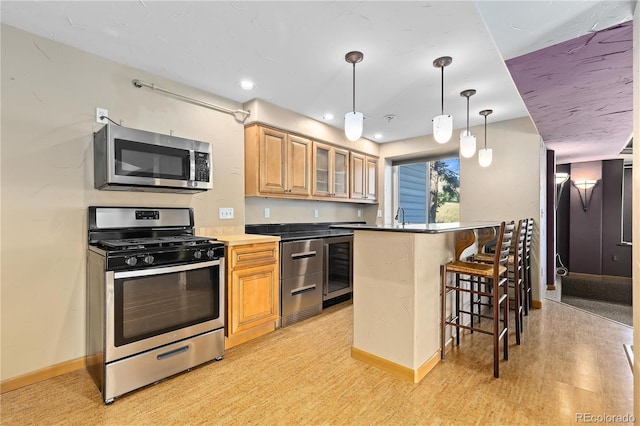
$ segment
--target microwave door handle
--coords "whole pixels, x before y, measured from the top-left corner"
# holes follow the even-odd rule
[[[196,166],[195,151],[193,150],[189,150],[189,181],[194,182],[196,178]]]

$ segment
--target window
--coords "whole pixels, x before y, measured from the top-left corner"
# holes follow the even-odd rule
[[[396,212],[400,207],[404,209],[406,223],[459,222],[459,158],[440,160],[398,164],[393,167],[395,187],[394,206]]]

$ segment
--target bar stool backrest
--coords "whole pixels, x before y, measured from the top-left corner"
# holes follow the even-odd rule
[[[502,222],[498,235],[496,246],[495,255],[493,264],[506,266],[508,262],[511,243],[513,236],[515,225],[513,221],[509,223]]]
[[[533,218],[528,218],[527,221],[526,233],[525,248],[526,254],[528,257],[531,248],[531,244],[532,236],[533,232],[534,220]]]

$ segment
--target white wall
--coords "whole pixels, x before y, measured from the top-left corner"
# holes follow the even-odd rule
[[[109,61],[73,48],[2,25],[1,30],[2,61],[1,124],[1,276],[1,380],[85,356],[85,271],[87,207],[91,205],[179,206],[194,207],[196,226],[217,228],[224,232],[243,230],[245,210],[243,193],[244,189],[243,125],[231,116],[190,104],[144,88],[135,88],[130,80],[138,78],[198,99],[235,109],[241,105],[196,89]],[[214,190],[194,195],[101,191],[93,189],[93,162],[92,133],[103,126],[95,122],[95,107],[107,108],[112,119],[127,126],[210,142],[213,147]],[[236,219],[224,221],[217,220],[219,207],[234,207]]]

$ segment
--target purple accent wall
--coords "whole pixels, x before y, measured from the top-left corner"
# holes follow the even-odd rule
[[[555,175],[555,152],[552,150],[547,150],[547,174],[546,179],[547,197],[547,205],[546,209],[549,213],[547,216],[547,233],[546,231],[547,240],[546,244],[547,248],[547,273],[546,282],[549,287],[555,285],[555,272],[556,268],[555,264],[556,242],[556,216],[553,212],[555,211],[556,194]]]
[[[569,172],[572,180],[587,178],[600,179],[587,212],[583,210],[576,188],[568,181],[557,203],[556,222],[557,226],[556,241],[556,250],[563,262],[570,272],[627,277],[631,277],[632,269],[632,246],[621,245],[623,160],[606,160],[601,162],[577,163],[569,165],[557,165],[556,172]]]
[[[632,246],[621,246],[622,236],[622,203],[623,159],[604,161],[602,166],[603,184],[603,243],[602,274],[607,275],[631,277],[632,265]]]
[[[570,204],[570,258],[571,272],[575,272],[598,275],[602,275],[602,233],[603,201],[602,162],[595,162],[575,163],[571,165],[570,181],[586,179],[598,179],[598,183],[593,189],[593,194],[587,211],[584,211],[577,189],[573,184],[569,182]]]
[[[632,21],[631,21],[505,61],[532,118],[548,148],[556,151],[556,164],[582,162],[616,157],[629,141],[633,130],[633,93],[632,89],[633,41]]]

